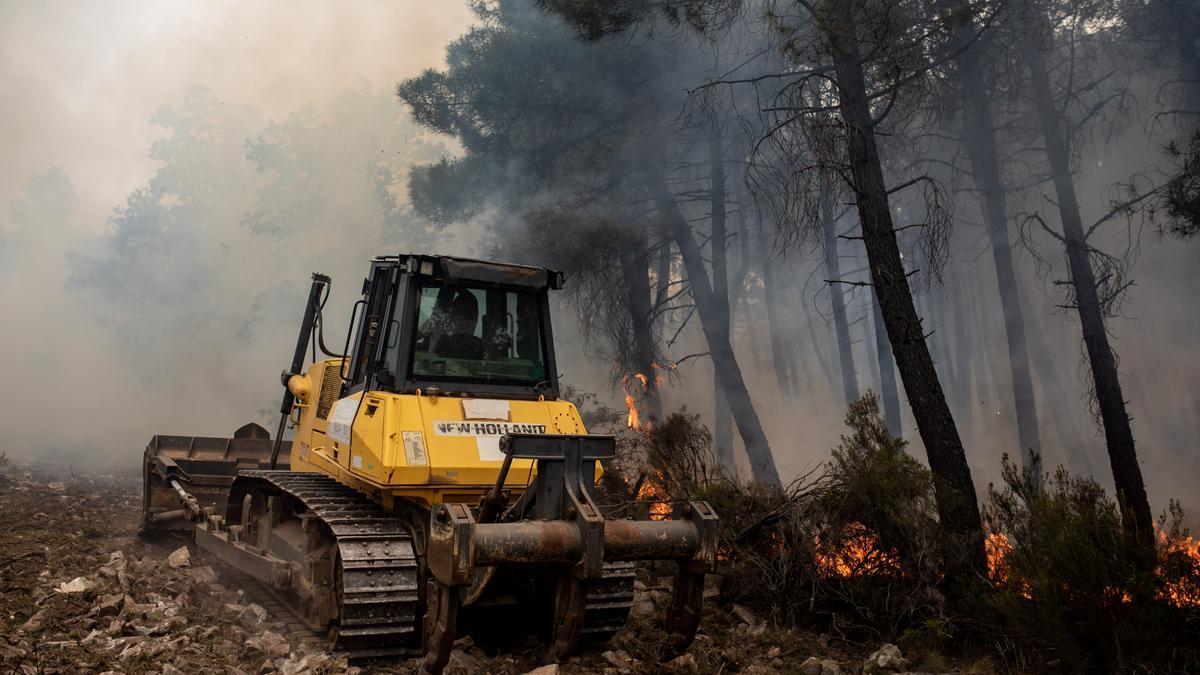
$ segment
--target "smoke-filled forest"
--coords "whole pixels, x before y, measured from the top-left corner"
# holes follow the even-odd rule
[[[333,277],[319,323],[323,344],[352,344],[351,312],[373,256],[415,253],[509,261],[563,272],[564,288],[550,294],[559,387],[593,433],[617,437],[600,487],[613,502],[647,503],[655,521],[676,504],[705,499],[721,517],[715,571],[705,586],[700,636],[685,661],[658,635],[678,607],[641,567],[630,627],[562,672],[1018,672],[1188,672],[1200,669],[1200,473],[1200,302],[1200,4],[1192,0],[473,0],[459,3],[322,5],[4,6],[0,133],[9,151],[0,166],[0,332],[9,380],[0,407],[0,485],[36,491],[42,479],[115,474],[137,518],[143,448],[154,433],[225,437],[248,421],[274,430],[280,405],[279,370],[288,366],[312,271]],[[53,661],[12,656],[44,639],[18,610],[0,634],[0,665],[159,672],[161,659]],[[548,661],[544,651],[454,645],[461,671],[521,672]],[[57,578],[52,561],[27,557],[18,540],[0,545],[6,610],[23,603],[17,570]],[[349,667],[323,661],[308,673]]]

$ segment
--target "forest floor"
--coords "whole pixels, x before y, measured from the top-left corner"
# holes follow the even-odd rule
[[[408,673],[420,670],[416,660],[379,661],[353,665],[328,657],[287,629],[282,620],[254,602],[215,561],[183,539],[147,542],[136,535],[142,490],[137,470],[85,474],[64,466],[16,466],[0,466],[0,671],[32,674],[87,672],[142,673]],[[909,667],[928,672],[981,672],[989,669],[963,665],[938,655],[910,655],[907,663],[877,653],[882,645],[853,644],[832,636],[775,628],[743,608],[708,602],[698,640],[686,656],[664,663],[650,657],[649,645],[661,641],[661,618],[670,595],[642,581],[630,624],[609,643],[558,666],[548,665],[546,647],[533,640],[510,647],[506,653],[490,653],[461,638],[446,672],[516,674],[724,672],[824,674],[863,672],[867,661],[875,672],[899,672]]]

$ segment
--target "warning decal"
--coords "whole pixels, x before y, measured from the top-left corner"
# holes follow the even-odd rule
[[[350,437],[352,424],[358,409],[359,400],[347,397],[335,402],[329,416],[329,422],[326,435],[337,442],[348,445],[351,441]]]

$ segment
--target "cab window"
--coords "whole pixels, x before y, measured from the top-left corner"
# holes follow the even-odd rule
[[[500,383],[532,385],[547,380],[540,303],[537,294],[439,284],[418,286],[418,314],[415,326],[414,346],[409,371],[414,378],[431,380]]]

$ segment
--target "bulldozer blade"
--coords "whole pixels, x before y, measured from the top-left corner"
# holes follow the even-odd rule
[[[155,435],[145,449],[143,465],[143,501],[141,531],[145,533],[168,530],[190,530],[194,526],[189,521],[198,519],[204,511],[224,515],[230,488],[239,471],[251,469],[265,469],[269,463],[273,445],[265,429],[254,423],[241,427],[231,438]],[[194,503],[188,504],[184,495],[194,498]],[[282,468],[286,468],[287,456],[281,460]]]

